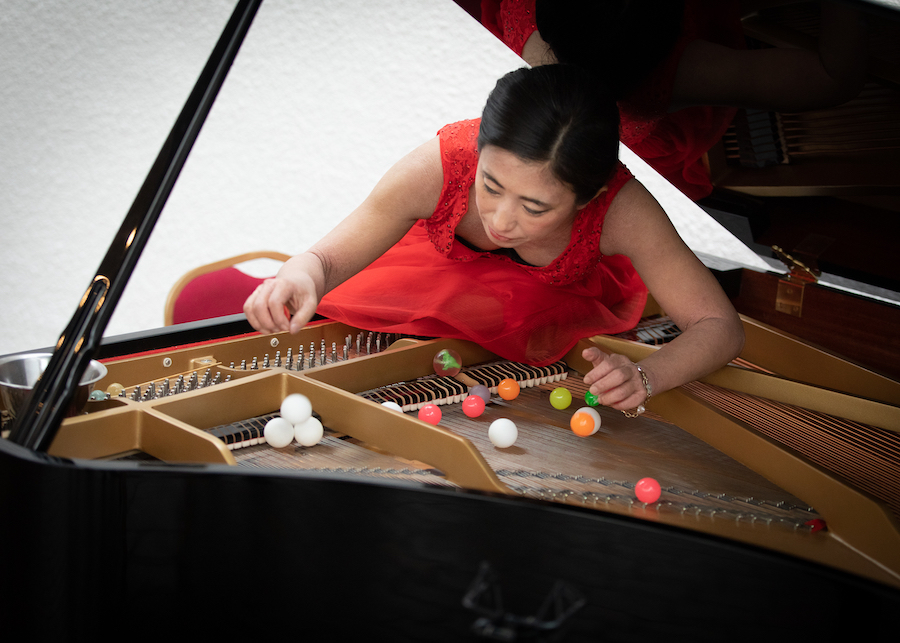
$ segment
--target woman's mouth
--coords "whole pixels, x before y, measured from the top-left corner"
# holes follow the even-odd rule
[[[514,239],[500,234],[493,229],[490,225],[488,228],[490,234],[495,240],[503,242],[509,242],[514,241]]]

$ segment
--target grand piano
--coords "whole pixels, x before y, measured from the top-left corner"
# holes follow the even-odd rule
[[[796,331],[796,318],[775,308],[765,323],[747,316],[748,345],[740,360],[705,379],[653,398],[647,414],[636,421],[602,408],[601,431],[586,439],[575,436],[567,427],[572,410],[553,409],[548,394],[560,384],[582,396],[580,349],[590,342],[638,359],[656,349],[669,331],[663,311],[648,310],[648,319],[633,334],[585,339],[561,363],[543,372],[502,361],[476,344],[438,338],[389,337],[319,319],[298,336],[255,334],[240,315],[100,341],[86,332],[90,354],[71,348],[53,386],[72,397],[72,377],[92,356],[102,361],[108,372],[94,387],[111,395],[86,403],[85,413],[47,423],[42,446],[30,445],[22,419],[0,442],[2,624],[36,639],[325,633],[334,638],[364,634],[397,640],[831,637],[845,631],[856,639],[877,640],[895,636],[891,619],[900,605],[900,384],[851,346],[845,352],[804,341]],[[304,393],[327,430],[317,446],[276,449],[260,442],[260,428],[289,393]],[[444,347],[458,351],[464,365],[459,382],[495,386],[498,377],[515,377],[523,393],[507,402],[495,395],[481,418],[466,418],[451,382],[435,382],[432,357]],[[213,57],[221,56],[205,81],[219,83],[258,3],[241,1]],[[184,161],[164,149],[126,221],[146,218],[151,183],[161,190],[161,169]],[[502,451],[487,441],[486,428],[493,419],[513,417],[521,433],[515,447]],[[709,208],[722,212],[730,202],[736,216],[768,197],[735,189]],[[119,293],[94,279],[79,308],[98,311]],[[652,475],[662,484],[661,500],[647,505],[634,498],[634,483]],[[415,407],[428,400],[442,404],[443,420],[436,428],[416,418]],[[722,272],[738,305],[748,298],[744,272]],[[127,273],[132,237],[103,261]],[[894,319],[895,306],[866,301],[878,321]],[[826,296],[848,297],[806,281],[805,307],[820,289]],[[378,402],[401,399],[408,412],[399,415]],[[789,329],[778,329],[775,311],[792,318]],[[190,98],[173,132],[187,112],[204,110]],[[786,275],[763,275],[775,285]]]

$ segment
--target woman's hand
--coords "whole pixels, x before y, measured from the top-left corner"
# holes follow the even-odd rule
[[[625,356],[618,354],[607,354],[595,347],[584,349],[582,356],[593,364],[593,368],[584,376],[584,382],[590,387],[590,392],[597,396],[600,404],[622,411],[631,411],[644,404],[648,396],[640,373],[634,363]]]
[[[315,272],[322,272],[317,258],[313,255],[305,254],[292,258],[284,264],[275,277],[264,281],[248,298],[244,305],[244,312],[253,327],[263,333],[287,331],[298,333],[312,317],[320,299]]]

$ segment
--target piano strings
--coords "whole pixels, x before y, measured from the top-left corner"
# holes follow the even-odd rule
[[[894,432],[828,415],[703,383],[695,382],[685,386],[691,393],[748,424],[761,433],[798,452],[822,467],[840,475],[885,503],[900,520],[900,435]]]
[[[600,409],[605,423],[599,435],[588,439],[576,437],[568,428],[568,419],[587,391],[580,377],[569,371],[560,374],[558,364],[544,369],[545,378],[536,377],[532,387],[524,387],[516,400],[506,402],[495,395],[482,416],[473,419],[465,416],[459,403],[444,399],[441,427],[467,438],[477,447],[501,480],[514,492],[524,496],[590,507],[642,507],[633,494],[634,482],[649,471],[664,481],[663,497],[651,511],[682,514],[697,519],[735,521],[753,528],[778,528],[809,533],[808,521],[818,517],[814,509],[692,436],[651,414],[632,421],[609,409]],[[406,480],[410,482],[451,487],[456,486],[427,464],[407,460],[378,450],[326,428],[326,437],[316,447],[291,446],[285,449],[272,449],[258,439],[271,414],[210,430],[221,438],[244,446],[234,452],[239,465]],[[519,441],[509,449],[495,449],[487,437],[488,424],[501,416],[514,420],[519,430]],[[508,375],[525,377],[520,364],[496,362],[467,369],[489,385]],[[564,379],[576,402],[567,410],[555,410],[549,403],[549,393]],[[408,413],[414,415],[418,406],[414,393],[406,393]],[[380,389],[385,395],[396,395],[397,383]],[[378,390],[360,394],[378,402]],[[407,392],[416,382],[407,382]],[[436,389],[423,387],[429,394]]]

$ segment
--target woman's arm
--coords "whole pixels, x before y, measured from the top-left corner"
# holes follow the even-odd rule
[[[658,203],[637,180],[631,180],[617,194],[607,214],[601,239],[601,250],[605,255],[622,254],[628,256],[656,300],[683,332],[680,336],[640,363],[648,378],[654,395],[699,378],[725,365],[740,353],[744,340],[743,327],[737,313],[713,276],[681,239]],[[646,392],[639,372],[631,361],[620,355],[607,356],[594,347],[585,351],[585,357],[595,365],[584,379],[603,404],[621,410],[634,409],[646,399]]]
[[[288,260],[274,278],[266,280],[245,302],[244,311],[253,327],[263,332],[288,331],[298,333],[314,314],[320,300],[326,293],[370,264],[401,239],[417,220],[429,218],[435,209],[443,184],[439,139],[435,138],[415,150],[399,161],[384,175],[364,202],[322,239],[307,251]]]

